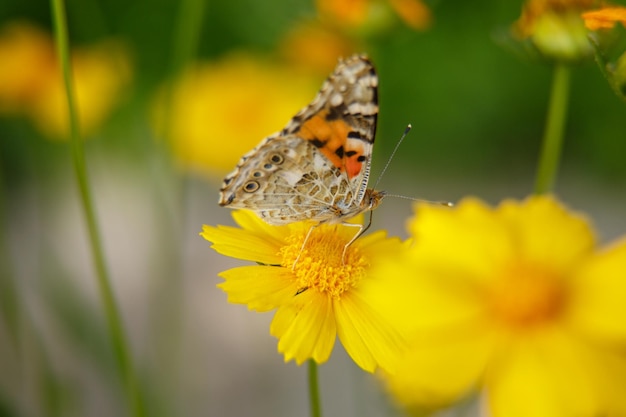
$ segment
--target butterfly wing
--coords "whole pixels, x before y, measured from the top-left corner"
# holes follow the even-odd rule
[[[219,205],[254,210],[269,223],[282,224],[307,219],[323,222],[339,222],[364,210],[361,203],[366,192],[378,112],[377,95],[378,80],[374,68],[366,57],[354,56],[339,63],[335,70],[325,82],[313,102],[298,113],[281,132],[265,139],[255,149],[243,156],[235,170],[225,178],[220,195]]]

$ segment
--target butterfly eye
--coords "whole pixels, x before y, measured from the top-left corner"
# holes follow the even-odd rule
[[[253,177],[258,178],[262,177],[263,176],[263,172],[259,171],[254,171],[252,174]]]
[[[278,154],[274,154],[270,159],[273,163],[277,164],[281,164],[284,162],[284,158],[282,155]]]
[[[250,181],[246,183],[243,188],[246,192],[253,192],[257,191],[260,187],[259,183],[255,181]]]

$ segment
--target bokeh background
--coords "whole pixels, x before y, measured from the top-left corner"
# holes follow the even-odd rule
[[[271,314],[253,314],[243,306],[229,305],[217,286],[220,271],[242,263],[216,255],[199,235],[202,224],[232,224],[229,211],[216,205],[221,180],[245,151],[282,126],[311,99],[340,56],[366,52],[374,61],[380,77],[380,114],[372,177],[375,181],[408,122],[414,127],[377,187],[406,197],[453,201],[472,194],[494,204],[507,197],[521,198],[531,193],[544,124],[552,72],[552,65],[528,58],[512,45],[510,28],[521,12],[521,1],[364,1],[372,6],[365,16],[327,1],[68,0],[67,11],[73,62],[88,169],[107,261],[152,416],[307,416],[306,368],[284,363],[268,330]],[[108,340],[72,164],[63,98],[53,43],[50,4],[41,0],[8,0],[0,5],[0,416],[126,416],[125,401]],[[589,215],[603,243],[626,232],[626,104],[612,92],[594,61],[575,65],[563,158],[555,193],[568,205]],[[352,363],[338,344],[329,363],[320,368],[323,407],[328,415],[359,416],[400,415],[372,377]],[[390,197],[374,214],[374,227],[403,237],[412,202]],[[453,416],[477,415],[480,405],[471,402],[440,413]]]

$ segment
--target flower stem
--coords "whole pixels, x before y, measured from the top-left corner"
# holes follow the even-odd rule
[[[311,417],[321,417],[320,395],[319,394],[318,377],[317,364],[314,360],[310,359],[308,362],[308,368],[309,390],[310,401],[311,411]]]
[[[535,194],[543,194],[551,191],[555,181],[559,164],[563,140],[563,136],[567,113],[570,83],[570,69],[566,64],[557,63],[554,69],[549,105],[540,158],[536,176],[534,191]]]
[[[122,378],[128,401],[134,417],[142,417],[146,415],[144,403],[139,388],[120,314],[110,282],[108,270],[105,262],[101,240],[91,196],[82,142],[80,136],[75,95],[72,78],[69,54],[69,43],[64,0],[51,0],[57,50],[61,65],[69,114],[70,130],[70,137],[74,169],[78,184],[81,201],[87,225],[91,250],[101,299],[105,313],[109,335],[118,367],[118,371]]]
[[[180,7],[175,36],[175,47],[173,51],[172,66],[172,74],[175,76],[193,57],[196,54],[201,32],[206,1],[200,0],[184,0],[179,3]]]

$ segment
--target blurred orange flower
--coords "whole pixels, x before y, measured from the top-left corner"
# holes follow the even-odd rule
[[[399,16],[405,24],[415,30],[425,30],[429,28],[432,20],[430,9],[420,0],[317,0],[317,9],[322,18],[329,20],[342,27],[350,29],[359,29],[384,26],[390,19],[391,11]]]
[[[68,137],[69,125],[65,92],[62,78],[53,42],[49,34],[28,23],[16,22],[3,27],[0,34],[0,111],[11,114],[23,114],[31,118],[39,129],[48,136],[55,139]],[[72,53],[72,66],[81,131],[84,136],[91,134],[100,126],[118,102],[123,88],[129,83],[131,76],[131,65],[127,50],[117,41],[104,41],[88,48],[75,48]]]
[[[345,57],[360,52],[356,44],[337,29],[323,24],[318,21],[312,21],[297,25],[282,41],[279,48],[282,56],[292,65],[307,71],[324,76],[332,71],[336,64],[338,57]]]
[[[4,113],[19,113],[24,111],[46,85],[52,82],[52,75],[58,69],[54,53],[54,46],[49,35],[41,30],[26,23],[12,23],[7,25],[0,30],[0,75],[0,110]]]
[[[620,22],[626,28],[626,7],[607,7],[597,10],[589,11],[582,14],[586,26],[589,30],[610,29],[614,27],[616,23]]]
[[[557,60],[570,61],[576,61],[591,58],[593,51],[592,46],[587,37],[587,30],[580,14],[595,7],[599,4],[599,0],[530,0],[525,3],[520,17],[513,26],[513,33],[520,39],[528,40],[544,57]]]
[[[626,7],[618,6],[609,6],[596,10],[591,10],[581,14],[587,29],[591,31],[590,35],[596,52],[596,61],[601,71],[612,89],[621,100],[626,100],[626,51],[624,45],[626,45],[626,36],[623,29],[626,28]],[[621,22],[621,28],[615,26]]]

